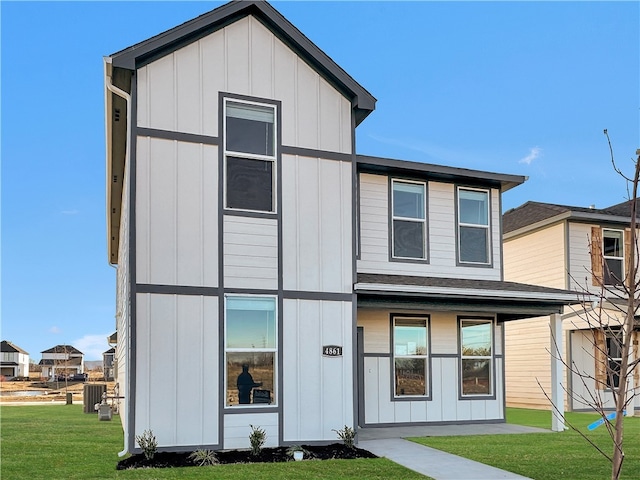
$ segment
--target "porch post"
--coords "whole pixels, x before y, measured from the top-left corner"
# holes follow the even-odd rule
[[[552,430],[557,432],[564,431],[564,392],[562,383],[563,375],[563,364],[561,360],[561,355],[563,355],[562,338],[562,322],[560,314],[550,314],[550,330],[551,376],[552,425]]]

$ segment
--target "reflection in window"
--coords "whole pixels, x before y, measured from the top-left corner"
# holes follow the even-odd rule
[[[426,318],[407,318],[395,317],[394,322],[393,340],[394,344],[395,386],[395,396],[424,396],[428,394],[427,383],[427,363],[428,357],[427,344],[428,331]]]
[[[608,388],[616,388],[619,386],[620,378],[620,373],[622,358],[622,351],[623,333],[621,329],[606,331],[606,349],[608,366],[606,383]]]
[[[275,386],[276,382],[277,324],[276,319],[276,300],[270,297],[252,297],[230,296],[226,298],[225,347],[226,381],[226,405],[231,406],[243,404],[276,404]]]
[[[403,182],[392,180],[392,187],[393,192],[392,201],[393,223],[393,258],[409,258],[422,259],[426,258],[426,234],[425,195],[426,187],[424,183]]]
[[[492,390],[493,351],[492,346],[493,322],[489,320],[460,320],[460,327],[462,396],[479,395],[492,395]]]
[[[623,269],[624,257],[623,249],[624,241],[624,232],[621,230],[615,230],[603,229],[603,245],[604,267],[604,285],[622,285],[624,277]]]
[[[469,263],[486,264],[490,263],[489,256],[489,200],[488,191],[480,190],[473,190],[460,188],[458,191],[458,229],[459,261],[462,263]]]

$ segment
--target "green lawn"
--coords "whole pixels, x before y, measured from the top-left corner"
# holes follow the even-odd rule
[[[413,441],[538,480],[575,479],[601,479],[610,477],[610,463],[576,432],[571,430],[560,433],[520,434],[516,435],[490,435],[479,437],[436,437],[412,438]],[[640,479],[640,417],[625,418],[625,458],[622,479]],[[602,426],[591,432],[587,432],[587,425],[600,417],[596,414],[576,413],[566,413],[567,420],[579,429],[608,454],[612,453],[611,441],[605,427]],[[551,413],[547,411],[516,409],[507,409],[507,422],[511,423],[546,428],[551,428]]]
[[[5,406],[0,409],[1,422],[0,443],[0,478],[8,480],[39,480],[158,479],[238,479],[242,480],[285,479],[297,480],[324,479],[330,480],[349,479],[424,479],[425,477],[385,459],[332,460],[328,461],[307,461],[275,464],[229,465],[172,469],[114,470],[118,461],[117,452],[122,449],[122,433],[119,417],[110,422],[99,422],[96,415],[82,413],[82,405],[45,405],[41,406]]]

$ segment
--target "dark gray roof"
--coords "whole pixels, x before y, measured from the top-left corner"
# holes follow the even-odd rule
[[[104,352],[103,351],[103,355],[114,354],[115,352],[115,348],[113,347],[108,350]]]
[[[38,365],[45,366],[58,366],[63,367],[74,366],[78,366],[82,365],[82,359],[79,357],[72,357],[67,360],[59,359],[41,359]]]
[[[45,350],[40,353],[60,353],[75,354],[79,354],[83,355],[83,353],[74,347],[70,345],[56,345],[56,346],[46,350]]]
[[[4,340],[5,341],[0,342],[0,352],[16,353],[20,353],[28,355],[28,352],[8,341]]]
[[[583,221],[591,221],[595,223],[629,223],[630,219],[630,209],[631,201],[626,202],[602,209],[561,205],[530,201],[518,207],[507,211],[503,216],[503,235],[544,221],[561,220],[567,218],[577,219]]]
[[[495,186],[504,192],[525,182],[527,177],[518,175],[504,174],[433,164],[362,155],[357,155],[357,162],[359,171],[379,172],[387,174],[412,175],[418,174],[426,178],[449,182],[463,182],[471,184],[478,184]]]
[[[310,65],[351,100],[355,111],[357,125],[375,108],[376,99],[275,9],[266,1],[232,1],[169,30],[111,55],[113,66],[131,70],[157,59],[218,30],[248,15],[252,15],[260,21]]]

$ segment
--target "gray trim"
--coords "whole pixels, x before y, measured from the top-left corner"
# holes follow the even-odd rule
[[[429,264],[429,255],[430,247],[429,236],[428,197],[429,193],[428,180],[397,176],[387,176],[388,201],[388,261],[395,263]],[[424,195],[425,217],[424,226],[425,224],[423,243],[425,258],[394,257],[394,246],[393,223],[394,216],[393,211],[393,180],[397,180],[401,182],[406,180],[409,183],[415,182],[423,184],[425,189]]]
[[[364,424],[365,409],[364,384],[364,360],[358,357],[358,318],[357,295],[353,290],[353,286],[357,281],[357,263],[360,253],[359,230],[359,185],[356,161],[356,136],[355,131],[357,123],[356,110],[352,108],[352,113],[350,117],[351,153],[351,224],[352,228],[351,237],[351,244],[352,294],[351,298],[352,306],[352,343],[353,354],[352,375],[353,391],[352,396],[354,429],[357,434],[360,418]],[[362,351],[364,351],[364,331],[362,331]],[[362,391],[359,380],[362,375]]]
[[[496,373],[496,359],[497,357],[495,353],[495,327],[497,323],[495,316],[481,316],[458,314],[457,319],[458,353],[458,401],[464,401],[487,400],[497,400]],[[463,380],[462,367],[462,350],[461,327],[461,322],[464,320],[480,320],[478,321],[487,320],[491,322],[492,330],[492,358],[491,363],[492,383],[491,387],[492,393],[489,395],[470,395],[464,396],[462,392],[462,384]],[[505,389],[504,384],[502,389]]]
[[[350,293],[324,292],[284,290],[282,293],[285,299],[310,300],[329,301],[350,302],[354,301],[354,294]]]
[[[384,173],[391,175],[419,176],[426,180],[434,180],[447,183],[465,183],[478,187],[494,186],[504,192],[523,183],[528,178],[524,176],[497,173],[438,165],[402,160],[362,155],[357,155],[358,171],[365,171],[375,173]]]
[[[498,424],[507,423],[503,415],[503,418],[495,420],[494,419],[482,420],[469,420],[447,421],[421,422],[408,422],[388,423],[366,424],[363,428],[376,428],[393,427],[416,426],[436,426],[457,425],[480,424]]]
[[[276,297],[278,293],[276,289],[261,289],[241,288],[225,287],[224,290],[224,294],[245,295],[266,295]]]
[[[224,208],[224,215],[230,216],[243,217],[258,218],[277,219],[278,217],[276,212],[265,212],[251,211],[228,209]]]
[[[499,211],[498,220],[499,235],[498,239],[500,247],[500,255],[499,259],[500,263],[500,278],[502,282],[504,279],[504,251],[502,238],[503,226],[503,218],[502,211],[503,207],[502,200],[502,196],[499,192],[498,199],[498,213]]]
[[[354,417],[358,426],[364,425],[365,421],[364,372],[364,326],[356,326],[357,348],[356,380],[356,384],[354,390],[354,394],[357,411]]]
[[[179,141],[182,142],[203,144],[212,145],[218,145],[221,143],[219,137],[209,136],[205,135],[182,132],[164,130],[144,127],[138,127],[137,132],[138,136],[150,137],[155,138]]]
[[[249,414],[277,413],[281,413],[282,407],[281,403],[276,402],[276,405],[266,405],[258,407],[247,407],[241,406],[233,407],[225,406],[223,409],[223,414],[226,415]]]
[[[282,163],[282,101],[272,101],[276,108],[277,127],[275,140],[276,144],[276,197],[277,207],[276,211],[278,243],[277,247],[278,261],[278,283],[277,287],[278,323],[278,338],[277,359],[278,363],[277,367],[278,381],[277,403],[278,407],[278,444],[281,444],[284,438],[284,413],[283,409],[284,399],[284,381],[283,377],[284,351],[283,319],[284,315],[284,272],[283,259],[284,255],[283,236],[283,176],[282,172],[283,168]]]
[[[252,15],[261,22],[316,71],[352,101],[354,108],[354,114],[359,124],[375,107],[376,99],[268,3],[259,1],[231,2],[151,38],[111,55],[113,66],[133,70],[210,34],[248,15]]]
[[[281,150],[282,154],[289,155],[293,155],[311,158],[317,158],[327,160],[332,160],[344,162],[353,162],[353,155],[344,153],[322,150],[312,149],[294,146],[288,146],[282,145]]]
[[[506,384],[506,339],[505,341],[506,333],[506,328],[504,322],[498,322],[502,329],[501,335],[502,361],[501,375],[502,377],[502,406],[503,414],[506,418],[506,389],[507,391]]]
[[[137,293],[154,294],[177,295],[213,296],[219,296],[219,287],[190,286],[182,285],[170,285],[148,284],[137,284]]]
[[[432,381],[433,373],[431,358],[431,335],[430,314],[399,313],[395,312],[389,312],[390,328],[390,372],[391,376],[390,381],[390,402],[405,401],[431,401],[433,397],[432,392]],[[427,340],[427,355],[426,355],[428,383],[428,390],[426,395],[420,395],[401,397],[396,396],[395,391],[395,350],[394,346],[395,322],[395,318],[413,318],[426,320]]]
[[[131,113],[131,128],[130,137],[125,141],[130,142],[129,199],[129,247],[129,287],[130,299],[129,352],[125,352],[128,361],[129,377],[126,395],[128,396],[127,417],[128,448],[130,453],[135,445],[135,432],[137,368],[137,288],[136,281],[137,275],[136,268],[137,258],[136,225],[136,209],[137,155],[137,141],[133,142],[137,137],[137,75],[133,71],[131,82]]]
[[[220,445],[224,448],[224,409],[226,404],[225,371],[225,351],[224,338],[225,334],[224,325],[225,312],[224,281],[224,177],[224,161],[225,155],[224,148],[218,148],[218,260],[218,359],[219,363],[218,374],[218,392],[219,402],[217,406],[218,410],[218,437]],[[224,131],[223,127],[224,123],[224,100],[225,96],[223,92],[218,92],[218,138],[223,139]]]
[[[458,354],[452,353],[453,354],[445,353],[435,353],[431,355],[433,359],[434,358],[451,358],[458,359],[460,358]]]
[[[363,352],[363,356],[367,358],[391,358],[393,354],[389,353],[369,353],[365,352],[364,354]]]
[[[492,269],[494,267],[493,256],[493,246],[492,215],[493,211],[492,209],[491,188],[472,186],[465,184],[455,184],[454,189],[454,201],[455,235],[456,266],[462,267],[483,268],[488,268]],[[458,193],[460,188],[465,189],[486,191],[488,199],[488,217],[487,240],[487,246],[489,259],[488,263],[461,262],[460,258],[460,253],[459,248],[460,242],[459,227],[459,197]],[[501,239],[498,240],[502,243]],[[502,246],[500,250],[502,251]]]
[[[354,165],[352,167],[352,186],[352,196],[353,194],[352,203],[352,223],[353,235],[356,237],[353,245],[356,266],[357,265],[357,261],[361,259],[361,251],[362,247],[361,242],[361,211],[360,192],[361,190],[360,175]]]

